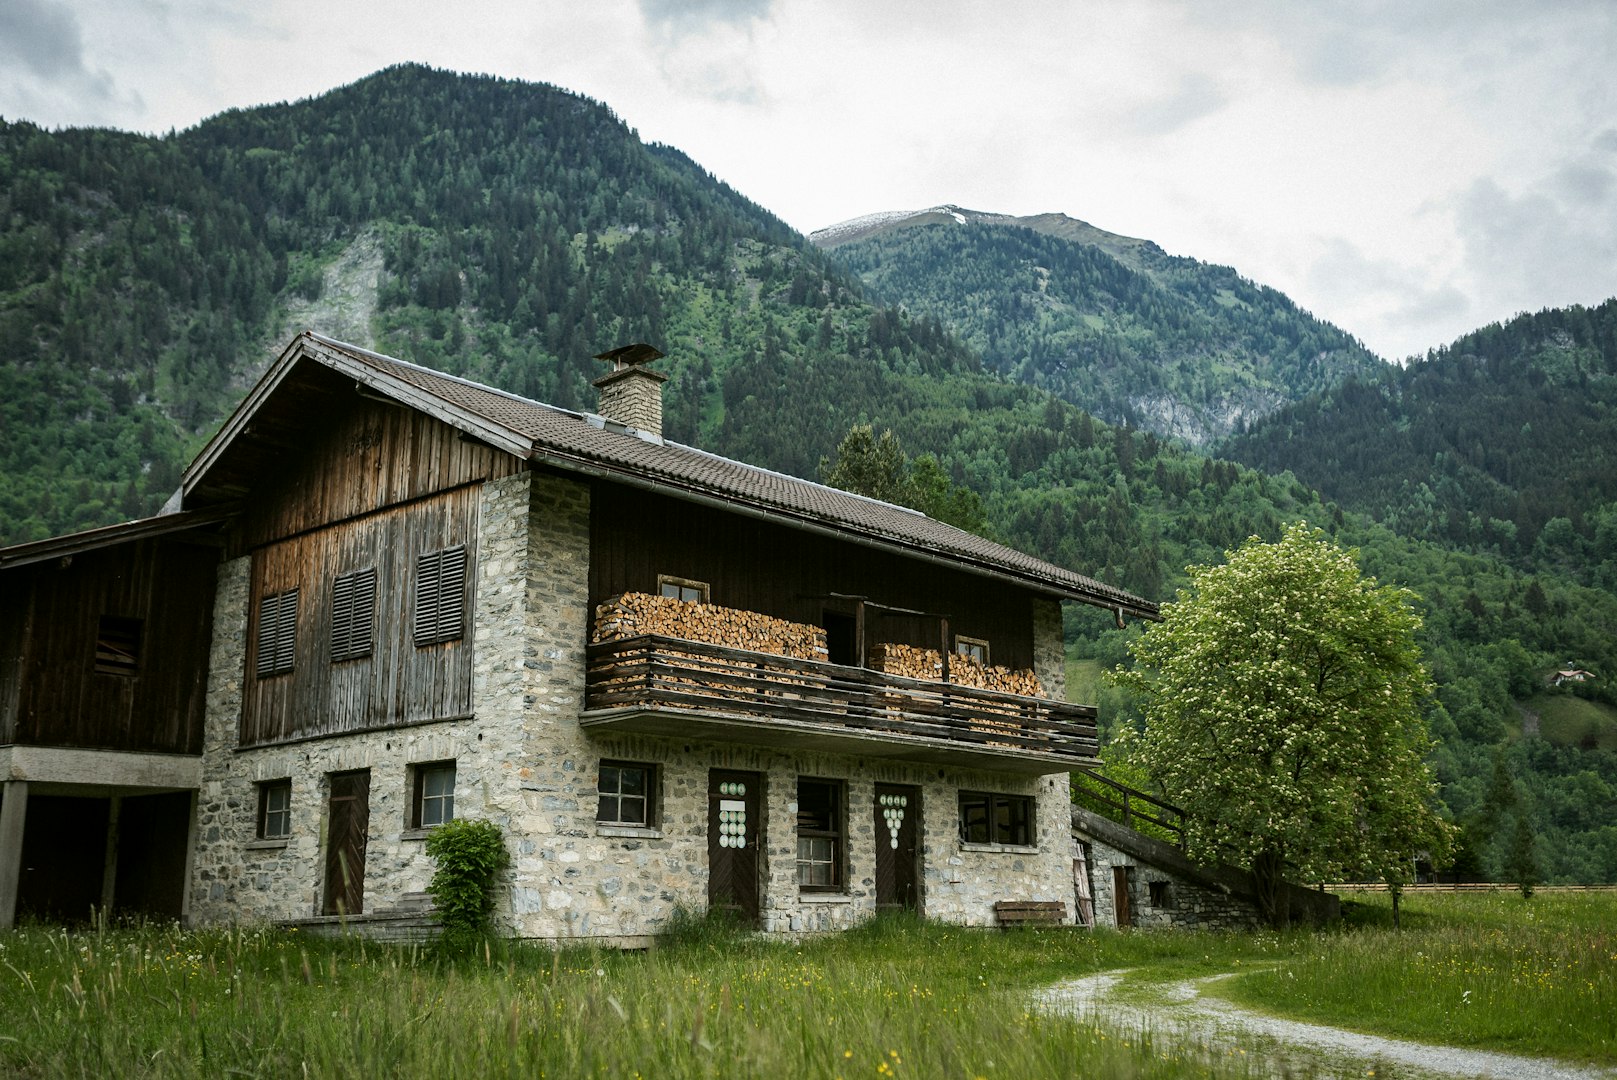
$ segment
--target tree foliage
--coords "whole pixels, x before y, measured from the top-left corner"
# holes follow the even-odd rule
[[[826,485],[922,511],[931,517],[984,536],[990,533],[981,498],[971,489],[953,483],[934,455],[925,454],[911,462],[892,430],[885,430],[877,437],[869,424],[854,425],[838,446],[835,461],[822,457],[819,471]]]
[[[1137,665],[1116,675],[1143,695],[1146,726],[1139,754],[1152,776],[1187,815],[1187,845],[1194,856],[1249,866],[1260,886],[1260,901],[1273,921],[1286,920],[1280,878],[1288,873],[1312,881],[1373,874],[1400,883],[1416,853],[1445,851],[1448,829],[1433,809],[1435,781],[1424,760],[1433,745],[1419,708],[1430,687],[1415,638],[1421,620],[1412,609],[1413,595],[1363,577],[1355,557],[1305,525],[1296,524],[1276,544],[1250,540],[1218,566],[1192,568],[1190,586],[1132,646]]]

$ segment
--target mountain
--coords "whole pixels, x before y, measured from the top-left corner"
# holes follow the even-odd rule
[[[814,232],[810,239],[861,278],[874,298],[939,320],[979,352],[988,367],[1018,381],[1046,389],[1112,423],[1124,423],[1203,447],[1288,403],[1384,365],[1347,334],[1303,312],[1281,293],[1249,281],[1229,268],[1169,255],[1151,241],[1119,236],[1058,213],[1017,218],[947,205],[920,211],[871,214]]]
[[[1368,513],[1403,534],[1473,551],[1496,553],[1525,567],[1556,570],[1617,591],[1617,299],[1595,307],[1548,310],[1481,328],[1409,365],[1358,376],[1261,420],[1222,445],[1228,456],[1269,472],[1288,470],[1342,505]]]
[[[1208,402],[1237,398],[1284,367],[1300,385],[1272,391],[1289,403],[1373,361],[1340,335],[1239,277],[1055,215],[1029,226],[974,221],[873,226],[864,237],[823,251],[671,147],[645,144],[603,105],[554,87],[401,66],[305,101],[227,113],[165,137],[0,123],[0,544],[151,514],[177,485],[180,469],[292,332],[306,326],[563,406],[591,407],[596,352],[639,339],[666,351],[665,428],[673,438],[808,478],[856,423],[892,430],[910,454],[931,454],[946,481],[975,491],[998,539],[1151,598],[1170,599],[1188,564],[1218,561],[1223,550],[1305,518],[1359,549],[1368,572],[1420,592],[1436,692],[1428,704],[1444,801],[1473,828],[1479,863],[1496,871],[1508,813],[1530,813],[1551,879],[1617,881],[1617,754],[1604,741],[1617,661],[1617,596],[1580,566],[1525,562],[1437,535],[1413,537],[1316,491],[1280,462],[1272,473],[1205,454],[1151,431],[1105,423],[1041,386],[1012,378],[949,327],[965,317],[893,299],[841,262],[861,245],[971,241],[1002,261],[1010,251],[1051,273],[1045,297],[1000,336],[1078,341],[1131,358],[1167,356],[1158,367],[1112,367],[1101,381],[1120,399],[1161,397],[1170,382]],[[1133,722],[1133,703],[1087,675],[1121,660],[1127,635],[1088,610],[1069,612],[1068,645],[1081,688],[1113,726]],[[1543,676],[1570,659],[1600,676],[1581,688],[1546,691]],[[1314,344],[1257,353],[1258,326]],[[1100,305],[1076,327],[1056,315],[1079,301]],[[1070,364],[1042,378],[1074,381],[1084,370]],[[1103,297],[1071,282],[1106,282]]]

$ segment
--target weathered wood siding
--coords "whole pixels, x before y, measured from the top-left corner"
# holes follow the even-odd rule
[[[385,509],[263,547],[253,554],[241,743],[258,744],[315,735],[338,734],[464,715],[471,713],[472,621],[471,617],[480,485],[468,484],[453,490]],[[418,648],[411,639],[417,559],[421,553],[465,544],[467,568],[463,593],[464,635],[459,639]],[[377,574],[372,654],[338,662],[331,661],[331,618],[333,583],[337,575],[373,567]],[[258,610],[264,597],[299,589],[293,670],[261,678],[257,676]]]
[[[711,603],[754,611],[801,623],[820,624],[828,593],[862,596],[872,603],[948,616],[950,634],[989,640],[991,663],[1017,668],[1031,668],[1033,656],[1032,594],[1016,587],[932,564],[739,515],[603,482],[592,493],[590,588],[592,606],[623,591],[657,592],[659,573],[708,582]],[[935,618],[893,617],[867,608],[865,642],[888,641],[937,648],[940,626]]]
[[[200,753],[217,549],[166,537],[136,541],[5,572],[0,597],[0,742],[146,752]],[[96,646],[103,616],[139,621],[139,655],[131,671],[111,675],[96,672]]]
[[[466,483],[511,475],[527,466],[523,459],[464,437],[454,428],[421,412],[359,396],[350,390],[341,395],[342,407],[311,416],[301,430],[302,443],[260,476],[248,502],[237,544],[242,553],[283,538],[417,499]]]

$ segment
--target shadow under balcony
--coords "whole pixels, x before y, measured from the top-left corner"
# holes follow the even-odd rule
[[[917,680],[866,669],[739,650],[658,635],[644,635],[588,646],[586,709],[580,718],[585,731],[626,732],[730,741],[788,749],[808,749],[933,764],[1041,774],[1093,767],[1098,750],[1095,708],[941,682]]]

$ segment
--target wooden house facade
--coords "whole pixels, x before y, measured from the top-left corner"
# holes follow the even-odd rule
[[[662,439],[655,351],[640,345],[610,354],[601,415],[563,411],[306,333],[292,343],[185,474],[177,513],[110,531],[92,552],[72,537],[0,551],[0,751],[12,764],[0,809],[0,909],[69,914],[84,902],[178,913],[193,922],[261,921],[399,929],[418,923],[431,868],[423,843],[434,826],[460,816],[499,823],[512,856],[497,913],[509,933],[534,938],[641,942],[678,907],[726,906],[768,932],[829,931],[893,907],[966,923],[992,923],[995,902],[1074,903],[1066,773],[1094,762],[1094,709],[1065,702],[1059,603],[1074,600],[1151,618],[1149,602],[905,510],[717,457]],[[39,772],[40,751],[171,762],[152,788],[105,785],[65,794]],[[100,844],[100,877],[81,867],[30,880],[31,853],[69,828]],[[161,853],[131,853],[129,833],[99,819],[166,814]],[[89,679],[46,676],[52,657],[73,655]],[[135,878],[138,864],[170,884],[163,890]],[[102,673],[132,661],[139,675]]]

